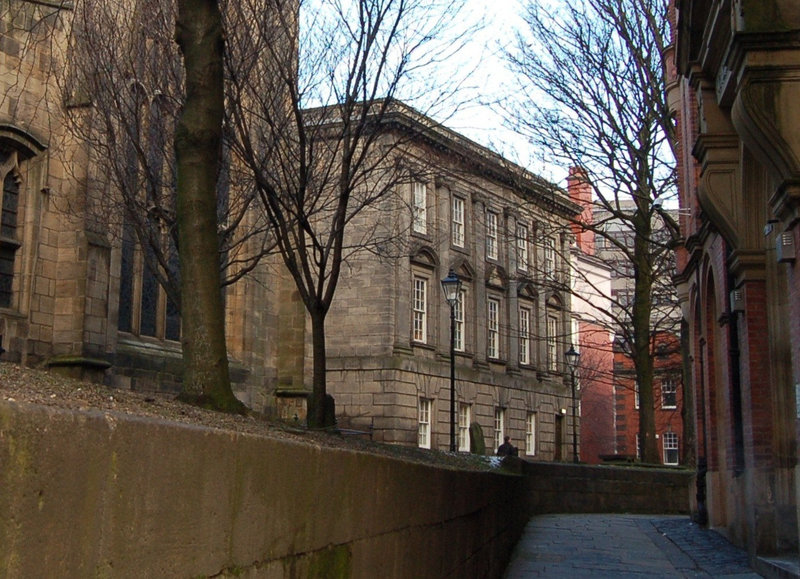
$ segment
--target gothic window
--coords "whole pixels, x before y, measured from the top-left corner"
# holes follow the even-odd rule
[[[123,119],[131,127],[122,170],[124,174],[119,183],[121,195],[127,208],[122,230],[118,330],[136,335],[176,341],[180,339],[180,318],[177,306],[168,296],[164,287],[171,280],[174,287],[178,278],[178,258],[173,236],[175,223],[170,199],[174,184],[174,165],[166,153],[164,119],[168,103],[157,95],[151,98],[137,83],[131,86],[131,108],[136,111],[132,118]]]
[[[16,153],[8,153],[0,151],[0,176],[3,180],[2,193],[0,200],[0,307],[9,308],[13,303],[13,291],[14,273],[16,252],[20,246],[17,228],[21,179],[16,168]]]

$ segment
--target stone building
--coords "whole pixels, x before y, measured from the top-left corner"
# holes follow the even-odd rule
[[[98,168],[96,150],[74,128],[75,119],[102,124],[85,96],[71,84],[79,43],[73,34],[78,11],[71,2],[14,0],[0,5],[0,177],[3,181],[0,245],[0,344],[6,351],[4,359],[31,365],[40,365],[125,388],[177,390],[181,373],[180,322],[164,290],[147,266],[143,248],[125,233],[128,217],[119,206],[98,215],[98,199],[110,199],[116,194]],[[276,340],[267,340],[267,328],[274,327],[275,316],[266,297],[264,271],[258,271],[226,291],[228,343],[238,394],[257,409],[267,404],[264,383],[274,379],[274,368],[267,361],[276,357]],[[142,83],[128,83],[136,91]]]
[[[756,556],[797,555],[798,543],[798,385],[800,381],[800,282],[796,252],[800,239],[798,224],[800,169],[800,9],[795,0],[732,1],[682,0],[674,1],[674,79],[667,94],[676,116],[682,230],[686,249],[679,253],[679,288],[688,341],[687,351],[696,406],[698,461],[698,515]]]
[[[369,254],[354,258],[343,275],[328,320],[328,388],[335,398],[339,424],[370,431],[380,440],[444,449],[449,444],[450,312],[439,282],[453,270],[463,283],[456,311],[455,342],[456,403],[459,449],[470,449],[469,426],[479,424],[491,451],[508,434],[524,456],[558,460],[566,457],[571,403],[563,356],[570,343],[569,247],[573,236],[566,223],[577,209],[563,191],[399,103],[383,122],[382,137],[390,142],[405,141],[401,164],[413,168],[413,178],[399,187],[398,196],[363,219],[368,220],[396,216],[403,255],[381,259]]]
[[[348,260],[328,320],[328,385],[336,400],[339,425],[370,431],[377,440],[447,449],[449,425],[449,310],[438,283],[452,267],[464,283],[458,308],[456,367],[460,448],[469,449],[469,426],[480,424],[490,449],[507,433],[528,457],[564,458],[570,403],[562,357],[569,344],[570,303],[566,257],[571,236],[565,221],[578,210],[561,190],[400,104],[381,129],[385,142],[405,141],[401,162],[415,175],[381,206],[364,213],[351,225],[354,237],[378,223],[399,231],[392,248],[380,254],[357,254]],[[98,151],[67,129],[67,112],[81,109],[89,120],[93,111],[57,73],[69,69],[73,10],[71,3],[15,0],[0,7],[0,174],[3,184],[0,242],[0,340],[6,360],[55,368],[122,388],[177,390],[181,373],[179,320],[167,294],[147,265],[148,252],[126,234],[126,218],[111,212],[105,220],[90,211],[101,197],[115,195],[97,172]],[[311,379],[311,327],[292,280],[275,258],[267,260],[225,290],[227,338],[237,396],[257,410],[301,418]],[[155,107],[160,92],[139,79],[130,85],[145,107]],[[157,218],[161,207],[146,207],[147,217]]]

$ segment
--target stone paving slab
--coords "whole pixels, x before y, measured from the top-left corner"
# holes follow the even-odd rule
[[[505,575],[505,579],[521,579],[531,577],[559,577],[570,578],[597,577],[632,578],[705,577],[747,579],[761,577],[749,567],[747,554],[734,546],[720,534],[695,525],[685,516],[609,515],[545,515],[532,518],[515,550]]]

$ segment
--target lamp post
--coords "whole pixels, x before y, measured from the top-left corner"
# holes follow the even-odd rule
[[[578,351],[577,352],[572,345],[565,353],[566,362],[570,370],[571,378],[572,410],[572,435],[573,457],[573,462],[577,464],[579,460],[577,448],[577,434],[576,425],[577,421],[576,414],[576,386],[575,373],[578,363],[580,355]]]
[[[448,276],[441,281],[442,288],[447,302],[450,307],[450,451],[453,452],[457,451],[455,428],[455,308],[458,302],[462,283],[454,271],[450,269]]]

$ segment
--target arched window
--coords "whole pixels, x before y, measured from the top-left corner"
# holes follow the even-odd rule
[[[19,205],[20,177],[16,170],[12,169],[6,171],[3,176],[2,199],[2,211],[0,219],[0,307],[12,307],[15,254],[19,246],[17,232],[17,217]],[[6,167],[11,155],[0,152],[0,166]]]

